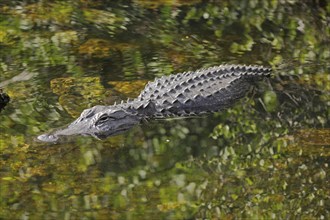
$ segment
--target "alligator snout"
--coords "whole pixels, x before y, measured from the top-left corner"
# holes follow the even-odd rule
[[[58,140],[60,138],[56,135],[50,134],[42,134],[44,135],[40,135],[36,138],[39,140],[45,142],[54,142]]]

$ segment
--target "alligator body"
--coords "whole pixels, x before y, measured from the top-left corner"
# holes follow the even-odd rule
[[[270,75],[272,69],[259,66],[231,65],[221,65],[215,67],[161,77],[146,85],[144,89],[137,98],[111,106],[95,106],[82,112],[81,116],[72,123],[66,128],[49,134],[39,135],[38,140],[52,142],[57,140],[59,136],[80,134],[83,135],[91,135],[100,139],[121,133],[140,123],[145,120],[161,118],[189,116],[219,111],[231,105],[238,99],[244,96],[250,88],[252,82]]]

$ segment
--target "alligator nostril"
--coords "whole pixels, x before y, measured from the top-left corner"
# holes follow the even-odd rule
[[[44,135],[40,135],[36,138],[39,140],[45,142],[54,142],[58,140],[58,136],[50,134],[42,134]]]

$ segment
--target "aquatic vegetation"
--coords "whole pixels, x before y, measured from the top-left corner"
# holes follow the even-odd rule
[[[329,219],[329,123],[330,113],[329,74],[330,4],[326,1],[238,1],[148,1],[144,0],[124,1],[57,0],[53,1],[16,1],[2,0],[0,6],[0,80],[11,101],[0,113],[0,168],[0,219],[102,219],[111,217],[115,219],[213,219],[257,218],[262,219]],[[65,125],[84,108],[94,105],[114,102],[137,94],[146,82],[156,77],[215,65],[220,63],[238,63],[271,65],[275,71],[274,78],[257,85],[256,89],[232,108],[208,118],[161,121],[135,128],[127,134],[102,141],[81,137],[49,145],[37,142],[34,138],[45,131]]]

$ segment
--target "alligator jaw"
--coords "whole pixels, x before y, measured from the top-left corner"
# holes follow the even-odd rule
[[[90,132],[85,132],[79,131],[73,132],[71,126],[66,128],[62,130],[58,130],[52,133],[44,134],[38,136],[37,139],[43,142],[57,142],[60,138],[61,137],[66,136],[77,135],[92,136],[100,140],[107,138],[109,136],[120,134],[128,130],[135,125],[133,124],[114,130],[108,130],[110,131],[106,133]]]
[[[78,126],[72,126],[72,124],[71,123],[68,127],[61,129],[55,131],[50,133],[44,134],[38,136],[37,139],[44,142],[55,142],[59,140],[61,136],[81,135],[92,135],[86,132],[84,128],[85,127],[87,123],[81,122],[80,122]],[[77,125],[76,123],[75,125]]]

